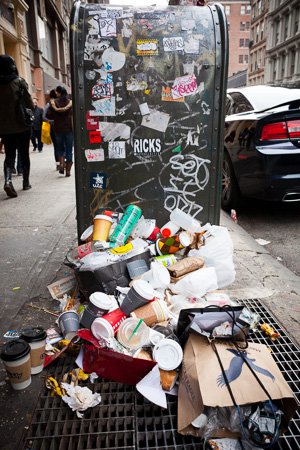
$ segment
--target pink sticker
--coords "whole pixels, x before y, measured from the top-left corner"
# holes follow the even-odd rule
[[[173,99],[175,99],[195,94],[197,90],[197,82],[196,78],[194,74],[190,75],[188,75],[181,77],[176,78],[172,87],[172,95]]]

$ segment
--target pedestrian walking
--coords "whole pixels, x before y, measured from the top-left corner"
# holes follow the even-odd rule
[[[60,163],[59,162],[59,156],[57,142],[55,133],[54,128],[54,121],[47,118],[46,116],[49,109],[51,105],[50,106],[50,101],[57,98],[55,90],[54,89],[50,91],[49,96],[49,100],[45,106],[43,115],[43,119],[44,121],[48,121],[50,124],[50,134],[54,149],[54,156],[56,164],[56,170],[59,170]]]
[[[33,99],[34,109],[33,114],[34,112],[34,117],[32,125],[31,137],[31,141],[33,145],[33,151],[36,151],[37,148],[39,152],[42,152],[43,148],[43,144],[41,140],[41,136],[43,117],[43,109],[38,106],[38,104],[37,99]]]
[[[56,89],[57,98],[50,100],[50,107],[47,112],[46,117],[51,120],[52,120],[56,138],[60,164],[59,169],[59,174],[64,174],[64,167],[66,170],[65,176],[69,177],[73,161],[73,136],[72,113],[72,102],[68,97],[67,90],[59,85]],[[65,159],[66,161],[66,167],[65,164]]]
[[[28,88],[26,81],[19,77],[14,59],[8,55],[0,55],[0,136],[5,148],[4,173],[5,180],[4,189],[9,197],[17,197],[17,193],[14,188],[12,181],[12,172],[14,168],[16,156],[16,149],[18,149],[23,172],[23,190],[27,190],[31,188],[29,181],[30,167],[29,149],[31,129],[31,117],[34,106]]]

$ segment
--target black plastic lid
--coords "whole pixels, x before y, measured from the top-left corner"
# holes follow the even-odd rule
[[[30,327],[32,328],[27,328],[22,330],[21,335],[20,337],[29,343],[33,342],[37,342],[46,339],[47,335],[46,331],[41,327]]]
[[[5,344],[2,349],[1,354],[1,359],[5,361],[14,361],[20,359],[28,354],[29,354],[31,349],[29,344],[25,341],[22,339],[14,339]]]

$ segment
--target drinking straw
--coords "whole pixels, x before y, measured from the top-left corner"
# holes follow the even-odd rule
[[[143,319],[140,319],[138,323],[132,333],[128,340],[128,342],[129,342],[137,331],[143,321]]]

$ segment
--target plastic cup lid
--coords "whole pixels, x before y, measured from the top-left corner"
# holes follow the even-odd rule
[[[154,347],[153,354],[154,359],[158,364],[159,368],[166,370],[173,370],[177,368],[181,364],[183,357],[183,352],[181,346],[175,341],[167,338],[162,340]]]
[[[100,292],[95,292],[90,295],[89,300],[93,305],[99,308],[107,309],[108,310],[110,309],[112,305],[112,301],[108,295],[104,293]]]
[[[93,321],[93,322],[91,326],[91,331],[94,336],[99,339],[101,337],[106,338],[110,338],[114,336],[114,331],[112,326],[109,322],[102,318],[98,318]]]
[[[1,352],[1,359],[5,361],[15,361],[20,359],[24,357],[29,354],[31,350],[30,346],[25,340],[21,339],[13,339],[13,340],[5,344]]]
[[[155,294],[154,290],[151,286],[147,281],[142,280],[138,279],[140,280],[134,280],[132,284],[132,286],[137,293],[144,298],[148,300],[152,300],[155,296]]]
[[[112,223],[113,221],[112,217],[105,215],[97,215],[94,217],[94,221],[96,219],[100,219],[108,221]]]
[[[41,341],[46,339],[47,335],[46,331],[41,327],[30,327],[32,328],[27,328],[22,330],[21,337],[21,339],[23,339],[27,342],[36,342]]]
[[[82,234],[80,238],[81,241],[85,241],[92,236],[93,232],[93,225],[92,225],[88,227]]]

